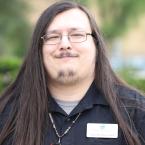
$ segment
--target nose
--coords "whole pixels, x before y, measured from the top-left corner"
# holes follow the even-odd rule
[[[72,47],[70,42],[69,39],[68,35],[62,35],[61,41],[60,44],[60,48],[61,50],[66,49],[71,49]]]

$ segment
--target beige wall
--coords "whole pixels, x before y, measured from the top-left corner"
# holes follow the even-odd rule
[[[29,13],[27,17],[30,22],[31,23],[33,24],[31,25],[35,25],[36,22],[39,17],[44,10],[51,4],[57,0],[27,0],[27,2],[30,7],[31,8]]]
[[[141,17],[134,27],[132,27],[128,33],[123,37],[123,46],[124,46],[123,50],[123,54],[126,56],[138,56],[136,55],[144,56],[145,58],[145,15]]]

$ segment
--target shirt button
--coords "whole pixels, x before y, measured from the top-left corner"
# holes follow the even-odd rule
[[[67,118],[66,121],[69,122],[70,120],[70,118]]]

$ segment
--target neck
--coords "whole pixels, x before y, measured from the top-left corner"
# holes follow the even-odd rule
[[[51,94],[54,98],[59,100],[66,101],[78,101],[82,99],[88,90],[94,79],[90,79],[92,80],[84,80],[71,85],[65,84],[54,83],[50,83],[48,87]]]

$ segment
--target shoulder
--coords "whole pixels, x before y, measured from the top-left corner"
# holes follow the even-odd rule
[[[129,124],[131,123],[131,128],[133,127],[135,131],[138,135],[140,139],[143,144],[145,143],[145,95],[134,89],[132,89],[128,87],[120,86],[122,87],[118,87],[117,92],[118,90],[118,96],[119,96],[122,103],[121,107],[124,109],[127,114],[128,118]]]
[[[117,90],[118,91],[118,95],[123,103],[125,107],[130,108],[138,109],[144,111],[145,113],[145,95],[142,93],[134,89],[128,87],[120,86],[119,86]]]
[[[119,95],[122,103],[121,108],[122,106],[125,110],[127,114],[129,121],[130,122],[132,127],[134,127],[137,132],[139,136],[139,137],[144,144],[145,142],[145,98],[144,94],[141,93],[133,89],[125,87],[120,87],[118,90]]]

